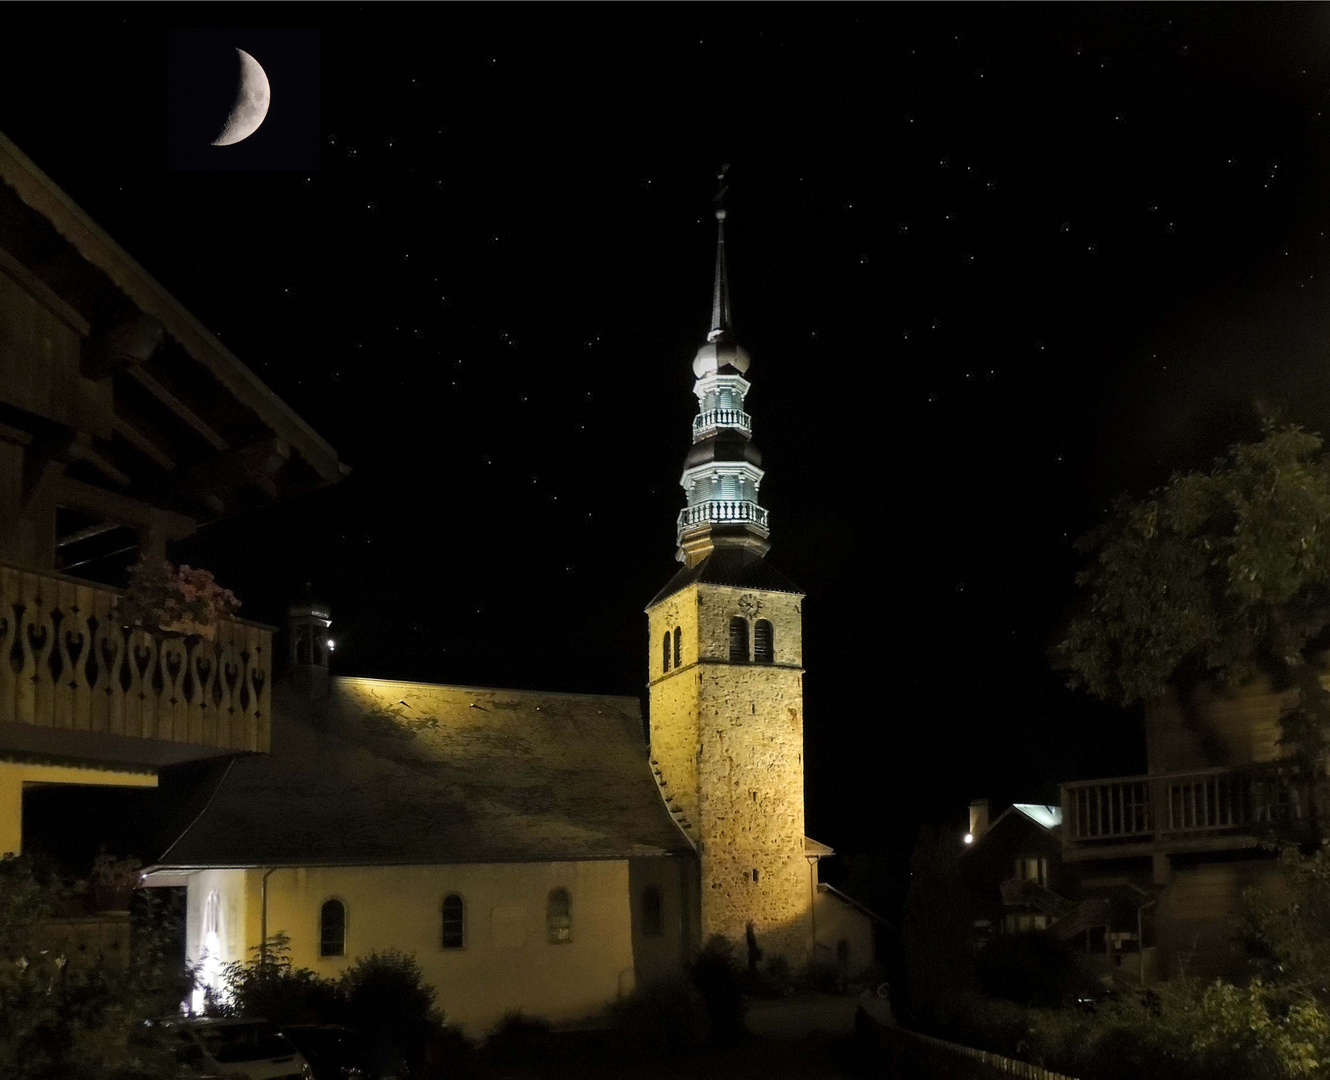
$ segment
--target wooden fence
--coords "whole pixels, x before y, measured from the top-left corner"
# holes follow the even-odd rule
[[[890,1024],[883,1024],[871,1018],[861,1009],[856,1018],[856,1041],[870,1053],[869,1075],[884,1080],[1075,1080],[1070,1077],[1030,1064],[921,1034]]]

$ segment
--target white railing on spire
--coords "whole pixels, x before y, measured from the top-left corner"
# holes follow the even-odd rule
[[[768,513],[766,509],[754,503],[746,501],[710,500],[683,508],[679,516],[678,528],[682,530],[701,524],[724,523],[750,523],[764,529],[768,528]]]
[[[737,428],[751,435],[751,416],[742,410],[733,408],[718,408],[704,411],[693,420],[693,434],[695,440],[702,435],[722,426]]]

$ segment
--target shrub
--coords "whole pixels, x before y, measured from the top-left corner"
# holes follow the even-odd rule
[[[769,998],[778,998],[788,995],[795,987],[795,975],[788,959],[782,955],[775,955],[766,960],[749,979],[748,991],[757,996]]]
[[[802,964],[794,976],[794,988],[801,993],[834,993],[841,989],[842,982],[840,974],[834,963],[810,959]]]
[[[343,972],[338,984],[343,1003],[345,1022],[363,1035],[372,1064],[393,1068],[409,1067],[423,1057],[429,1040],[442,1024],[443,1016],[435,1006],[436,990],[424,981],[420,967],[413,957],[395,949],[358,958]]]
[[[622,1052],[656,1058],[680,1056],[700,1048],[706,1041],[708,1030],[707,1008],[696,986],[682,978],[666,978],[644,985],[611,1006],[609,1012]]]
[[[1069,948],[1050,931],[1034,931],[1020,934],[998,936],[986,944],[976,958],[976,976],[980,990],[984,995],[1036,1007],[1056,1007],[1074,1001],[1077,990],[1094,981],[1078,967]]]
[[[549,1058],[551,1047],[551,1037],[549,1024],[541,1018],[530,1017],[519,1011],[509,1011],[488,1034],[482,1051],[489,1063],[504,1067],[541,1064]]]
[[[733,944],[721,935],[713,935],[692,963],[691,980],[702,1000],[707,1014],[709,1040],[716,1044],[730,1043],[741,1037],[744,1031],[743,971],[736,957]]]
[[[215,1015],[263,1018],[279,1023],[336,1023],[342,1019],[343,1005],[337,983],[320,977],[308,969],[292,967],[289,938],[283,931],[269,937],[266,947],[253,946],[249,960],[224,964],[221,975],[222,995],[209,998],[207,1011]]]

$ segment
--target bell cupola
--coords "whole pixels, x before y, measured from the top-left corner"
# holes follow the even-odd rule
[[[680,481],[686,495],[686,504],[677,521],[677,559],[692,567],[718,547],[746,548],[761,556],[769,549],[767,512],[757,500],[763,474],[761,454],[752,440],[752,423],[744,404],[751,385],[746,377],[750,364],[749,353],[733,339],[725,245],[724,171],[716,208],[717,241],[711,327],[693,361],[694,389],[700,411],[693,421],[693,440]]]

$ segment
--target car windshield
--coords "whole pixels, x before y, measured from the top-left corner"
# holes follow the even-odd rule
[[[241,1024],[220,1026],[200,1029],[196,1032],[208,1052],[218,1063],[225,1064],[291,1056],[295,1053],[292,1045],[273,1026]]]

